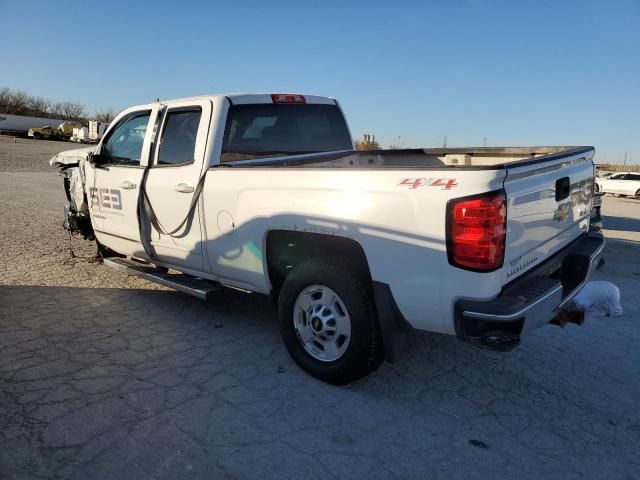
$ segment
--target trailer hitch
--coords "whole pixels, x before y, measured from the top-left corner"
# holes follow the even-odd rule
[[[556,316],[552,319],[550,323],[564,328],[567,323],[572,323],[580,326],[584,323],[585,319],[585,311],[573,305],[569,307],[561,309]]]

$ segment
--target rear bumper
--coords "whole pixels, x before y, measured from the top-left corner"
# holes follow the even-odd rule
[[[455,315],[456,333],[462,340],[501,350],[510,350],[519,344],[521,334],[547,324],[556,317],[561,310],[569,305],[582,288],[602,259],[605,243],[603,235],[591,233],[580,238],[514,284],[507,286],[499,297],[490,301],[460,300],[455,304]]]

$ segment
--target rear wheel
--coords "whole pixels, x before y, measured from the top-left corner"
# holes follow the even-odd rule
[[[638,189],[635,194],[636,199],[637,198],[640,198],[640,189]]]
[[[317,258],[302,263],[289,273],[281,288],[278,303],[278,313],[280,329],[286,348],[296,363],[313,376],[332,384],[345,384],[366,376],[382,362],[382,345],[374,302],[369,279],[339,259]]]

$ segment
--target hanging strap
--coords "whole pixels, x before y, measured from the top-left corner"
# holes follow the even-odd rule
[[[185,217],[176,228],[170,231],[163,227],[154,211],[147,194],[146,188],[143,188],[143,203],[146,214],[154,228],[160,233],[164,235],[172,236],[180,230],[188,221],[197,203],[203,189],[207,171],[205,171],[201,177],[194,191],[190,205]]]

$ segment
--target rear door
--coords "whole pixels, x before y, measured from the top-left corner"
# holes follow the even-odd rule
[[[588,231],[593,194],[593,149],[584,149],[568,153],[555,155],[546,160],[517,163],[507,167],[507,175],[504,185],[507,196],[507,233],[503,283],[508,283],[546,259]]]
[[[211,100],[191,100],[170,103],[163,113],[152,164],[148,172],[145,186],[148,202],[157,220],[154,225],[150,224],[150,242],[159,261],[165,263],[199,271],[204,268],[200,212],[196,205],[191,211],[192,202],[196,201],[198,183],[206,168],[205,153],[212,110]]]
[[[86,184],[92,222],[99,240],[120,253],[131,256],[146,257],[141,242],[138,220],[138,203],[140,187],[148,160],[152,136],[152,128],[158,111],[157,106],[143,109],[130,111],[120,118],[96,150],[106,162],[96,166],[90,166],[86,171]]]

